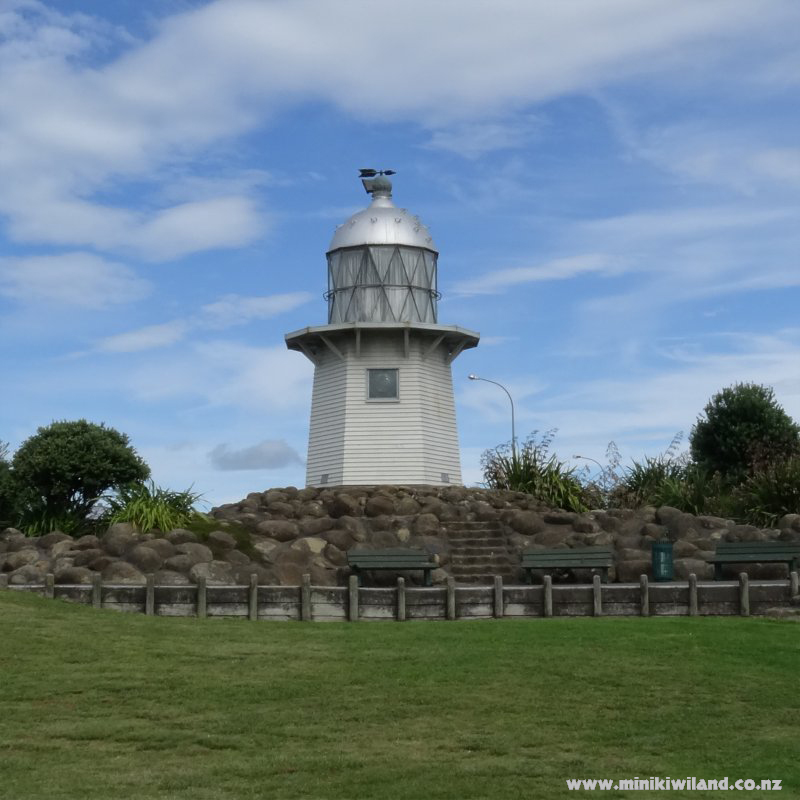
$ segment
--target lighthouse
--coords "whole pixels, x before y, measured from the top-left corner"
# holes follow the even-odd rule
[[[328,306],[328,324],[301,329],[285,335],[287,348],[303,353],[314,365],[306,481],[308,487],[389,484],[441,486],[462,483],[451,366],[462,351],[478,345],[479,334],[454,325],[442,325],[438,323],[437,250],[426,226],[407,210],[396,207],[392,199],[391,171],[361,170],[362,183],[372,202],[337,228],[327,252],[328,289],[325,296]]]

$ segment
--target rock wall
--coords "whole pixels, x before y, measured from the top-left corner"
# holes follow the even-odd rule
[[[203,576],[211,584],[247,584],[254,572],[262,585],[299,585],[303,574],[310,573],[313,584],[323,586],[342,584],[347,576],[346,551],[352,548],[421,547],[438,556],[440,567],[434,573],[434,582],[443,582],[451,572],[450,545],[445,526],[451,531],[460,522],[497,522],[514,557],[527,547],[540,548],[604,545],[615,548],[616,564],[611,580],[634,581],[642,574],[651,574],[651,544],[664,537],[674,541],[675,578],[686,579],[691,572],[701,579],[713,578],[713,568],[703,560],[713,554],[717,541],[800,540],[800,515],[786,515],[775,530],[763,530],[715,517],[689,515],[670,507],[598,510],[580,514],[546,508],[524,493],[453,487],[439,488],[382,486],[335,489],[273,489],[248,495],[243,501],[214,508],[209,515],[221,526],[204,540],[187,530],[141,534],[127,525],[113,525],[101,537],[90,535],[75,539],[58,532],[31,539],[10,528],[0,533],[0,571],[12,585],[42,582],[46,573],[54,573],[57,584],[90,583],[94,572],[100,572],[105,583],[144,583],[146,573],[155,573],[157,584],[186,585]],[[766,565],[748,570],[753,578],[785,578],[783,565]],[[250,533],[248,546],[237,546],[233,528],[243,528]],[[376,582],[393,583],[394,576],[378,572]],[[417,572],[405,576],[411,585],[421,578]]]

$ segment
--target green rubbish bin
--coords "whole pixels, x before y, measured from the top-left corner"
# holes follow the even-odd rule
[[[652,567],[653,577],[655,581],[669,581],[673,579],[674,575],[673,552],[673,542],[669,540],[658,540],[653,543],[652,548]]]

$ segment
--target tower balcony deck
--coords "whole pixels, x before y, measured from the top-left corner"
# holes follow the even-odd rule
[[[345,361],[345,356],[337,345],[344,338],[353,343],[356,357],[360,355],[362,338],[378,334],[395,334],[402,339],[406,357],[408,357],[411,338],[428,340],[428,345],[425,352],[431,353],[443,346],[447,352],[447,363],[451,363],[463,350],[476,347],[480,339],[479,333],[457,326],[415,322],[350,322],[308,327],[286,334],[285,339],[288,348],[301,352],[314,364],[318,362],[317,354],[327,349],[339,358]]]

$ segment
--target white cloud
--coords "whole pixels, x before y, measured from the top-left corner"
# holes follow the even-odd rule
[[[55,255],[0,259],[0,294],[27,304],[49,304],[94,309],[100,309],[112,305],[130,302],[144,298],[150,291],[152,286],[148,282],[139,278],[127,267],[92,254],[79,252]]]
[[[227,295],[215,302],[202,307],[200,313],[190,318],[172,320],[168,322],[152,325],[104,338],[96,346],[96,350],[110,352],[135,352],[166,347],[183,340],[190,331],[219,330],[248,323],[257,319],[266,319],[292,310],[309,301],[314,296],[306,292],[296,292],[262,297],[248,297],[237,295]]]
[[[213,303],[203,306],[201,310],[207,326],[213,328],[225,328],[235,325],[243,324],[255,319],[264,319],[293,310],[313,299],[313,295],[308,292],[294,292],[269,296],[253,297],[230,294]]]
[[[275,469],[303,463],[298,453],[283,440],[265,440],[255,445],[237,450],[231,448],[227,443],[218,445],[208,454],[212,464],[218,470],[226,471]]]
[[[540,118],[533,116],[528,116],[517,119],[483,122],[462,122],[449,127],[433,131],[430,140],[426,146],[430,149],[451,151],[468,159],[475,159],[491,151],[524,147],[529,147],[538,137],[543,124]]]
[[[457,283],[452,290],[455,294],[470,295],[499,294],[513,287],[525,284],[551,281],[566,280],[589,273],[615,273],[623,271],[620,263],[614,265],[610,259],[598,254],[582,255],[555,259],[536,266],[501,269],[486,273],[476,278]]]
[[[707,46],[726,37],[726,52],[734,52],[743,40],[755,51],[777,27],[794,21],[793,3],[763,0],[756,7],[746,0],[654,0],[607,0],[603,3],[562,4],[498,0],[489,11],[481,0],[463,0],[454,14],[450,5],[414,0],[367,15],[356,1],[299,0],[290,4],[229,0],[204,4],[156,21],[152,38],[141,44],[86,14],[60,14],[36,2],[7,2],[2,23],[10,38],[0,51],[0,212],[8,218],[8,230],[17,240],[140,252],[147,258],[166,259],[209,248],[237,246],[253,241],[266,226],[248,189],[218,196],[142,213],[110,202],[100,194],[131,179],[153,183],[156,196],[165,180],[164,165],[187,164],[256,126],[287,104],[318,99],[365,118],[413,120],[433,129],[431,144],[473,157],[494,147],[513,147],[530,137],[532,118],[509,116],[526,105],[647,74],[669,75],[685,66],[687,54],[713,62],[718,48]],[[386,30],[394,40],[414,47],[414,58],[386,58]],[[366,65],[380,64],[380,81]],[[772,40],[764,51],[777,59]],[[477,123],[488,116],[501,122]]]
[[[127,353],[169,346],[183,339],[189,327],[185,321],[176,320],[171,322],[147,326],[137,330],[111,336],[104,339],[99,343],[97,349],[108,352]]]

